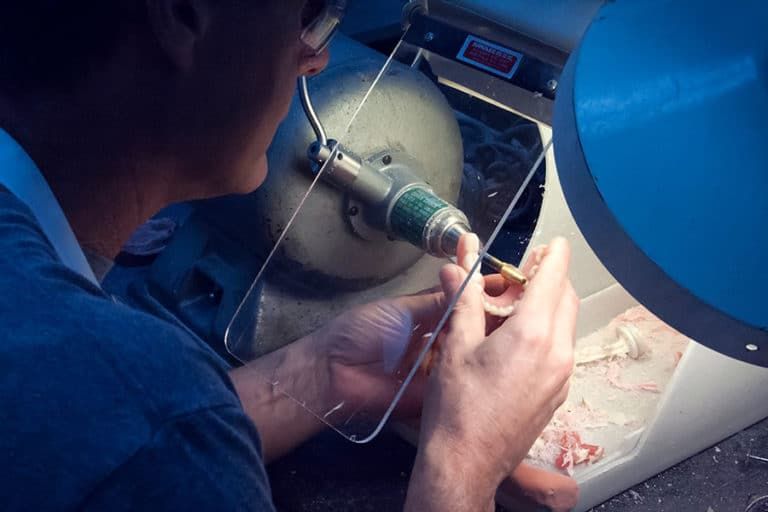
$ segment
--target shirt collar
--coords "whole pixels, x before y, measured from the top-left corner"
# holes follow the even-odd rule
[[[0,128],[0,183],[29,208],[32,212],[63,264],[91,281],[98,286],[98,282],[61,208],[52,191],[34,162],[24,150],[7,132]]]

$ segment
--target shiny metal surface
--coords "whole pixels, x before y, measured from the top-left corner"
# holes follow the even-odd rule
[[[313,143],[310,147],[309,156],[316,164],[318,171],[333,154],[333,159],[324,169],[322,179],[337,186],[342,194],[348,194],[355,199],[371,205],[384,201],[388,196],[392,187],[392,181],[388,176],[343,147],[332,141],[333,151],[328,146],[323,147]]]
[[[307,118],[307,119],[316,135],[318,143],[323,146],[328,146],[328,138],[321,121],[318,117],[310,96],[308,87],[308,80],[306,76],[301,76],[298,80],[298,91],[301,104]]]

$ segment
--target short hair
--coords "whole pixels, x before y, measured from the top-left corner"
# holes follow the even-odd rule
[[[141,6],[142,0],[4,0],[0,6],[0,93],[13,94],[50,89],[70,88],[91,71],[104,65],[113,53],[126,24],[134,22],[146,11]]]

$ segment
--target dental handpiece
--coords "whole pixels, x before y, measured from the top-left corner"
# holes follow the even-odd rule
[[[403,171],[396,175],[386,175],[335,141],[328,139],[311,102],[306,79],[301,78],[298,84],[302,105],[317,137],[308,150],[309,159],[315,164],[317,172],[324,167],[322,179],[336,186],[364,205],[366,210],[366,217],[372,227],[384,231],[394,238],[404,240],[432,255],[441,258],[455,257],[460,236],[471,232],[469,221],[463,212],[438,196],[428,184],[412,173]],[[482,262],[500,274],[509,282],[524,285],[527,281],[525,275],[515,266],[485,252]]]

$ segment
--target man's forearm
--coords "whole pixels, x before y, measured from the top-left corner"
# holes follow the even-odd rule
[[[307,410],[318,411],[325,407],[328,384],[326,375],[320,369],[314,339],[310,336],[234,370],[230,374],[245,411],[257,426],[262,442],[265,461],[269,462],[285,454],[324,428],[325,424]],[[298,401],[305,402],[306,408],[302,405]]]
[[[497,477],[477,468],[477,464],[470,464],[464,455],[447,441],[430,440],[420,446],[411,477],[405,508],[406,512],[426,512],[450,510],[460,512],[493,511],[495,491],[498,485]]]

